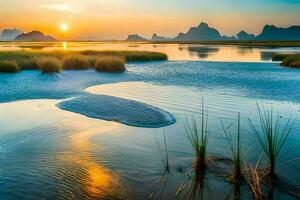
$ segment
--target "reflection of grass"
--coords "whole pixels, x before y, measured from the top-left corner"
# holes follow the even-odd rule
[[[268,111],[263,107],[262,109],[258,104],[258,111],[260,122],[261,130],[257,129],[250,119],[249,122],[252,132],[253,136],[255,137],[262,148],[264,152],[268,159],[269,167],[268,174],[273,178],[275,174],[275,169],[277,165],[278,159],[288,137],[292,129],[294,122],[293,123],[290,118],[282,128],[281,125],[279,113],[274,120],[273,111]]]
[[[11,61],[1,61],[0,59],[0,72],[5,73],[14,73],[19,71],[19,68],[17,64],[15,63],[17,62]]]
[[[164,143],[164,151],[166,152],[163,152],[163,150],[160,145],[156,136],[155,137],[157,146],[161,157],[161,161],[165,170],[165,172],[169,172],[170,170],[169,160],[168,153],[167,141],[165,131],[163,133],[164,140],[163,145]]]
[[[233,181],[234,185],[238,187],[240,184],[242,177],[243,179],[242,175],[241,152],[240,140],[241,132],[240,117],[240,113],[238,113],[237,128],[237,137],[236,142],[234,141],[231,130],[231,125],[227,127],[226,128],[221,120],[221,123],[222,127],[231,151],[233,163],[233,170],[231,180]]]
[[[188,178],[187,182],[181,185],[180,186],[177,190],[176,193],[176,197],[178,197],[178,199],[189,199],[193,200],[204,199],[204,193],[207,188],[207,173],[206,169],[200,171],[190,172],[188,174]]]
[[[29,69],[38,69],[38,60],[42,58],[49,57],[58,59],[59,60],[63,60],[63,65],[65,69],[88,69],[89,67],[93,67],[97,59],[104,59],[105,63],[109,63],[110,67],[107,67],[108,70],[113,71],[118,71],[123,70],[125,61],[148,61],[163,60],[167,60],[167,55],[162,53],[142,51],[75,51],[77,52],[69,51],[51,51],[34,50],[30,51],[0,51],[0,60],[5,61],[11,61],[15,62],[18,67],[22,70]],[[116,67],[116,69],[113,68]]]
[[[61,61],[56,58],[50,57],[48,58],[44,57],[46,58],[41,58],[37,59],[38,66],[40,70],[44,73],[56,73],[60,72],[61,68]]]

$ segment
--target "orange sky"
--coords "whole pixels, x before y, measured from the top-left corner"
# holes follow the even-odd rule
[[[186,32],[189,27],[198,25],[202,21],[209,23],[209,25],[218,29],[223,34],[231,35],[243,30],[257,34],[265,24],[273,24],[285,27],[294,24],[300,24],[300,2],[293,0],[267,0],[263,2],[256,0],[248,1],[226,0],[189,0],[185,1],[173,0],[146,0],[142,1],[134,0],[112,0],[110,1],[96,0],[29,0],[25,1],[21,0],[10,0],[1,5],[0,12],[0,19],[6,19],[0,21],[0,29],[9,28],[18,28],[26,32],[33,30],[38,30],[54,36],[60,39],[125,39],[128,34],[138,33],[149,38],[155,32],[161,35],[174,37],[180,32]],[[68,24],[69,28],[68,32],[64,32],[58,27],[62,23]],[[282,13],[282,9],[290,11]]]

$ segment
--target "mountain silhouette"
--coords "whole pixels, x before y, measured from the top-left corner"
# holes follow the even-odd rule
[[[15,29],[4,29],[0,35],[0,41],[10,41],[14,40],[17,36],[23,33],[21,30]]]
[[[202,22],[196,27],[191,27],[188,32],[184,33],[179,33],[178,36],[173,39],[175,41],[195,41],[212,40],[222,40],[222,36],[220,35],[219,31],[213,28],[209,27],[207,23]]]
[[[170,41],[173,39],[165,37],[161,36],[159,36],[155,33],[154,33],[151,39],[151,41]]]
[[[280,28],[273,25],[266,25],[263,29],[261,34],[259,34],[256,38],[256,40],[300,40],[300,26],[293,26],[286,28]]]
[[[150,40],[153,41],[212,41],[237,41],[241,40],[246,41],[257,40],[274,41],[278,40],[285,41],[291,40],[300,41],[300,26],[293,26],[286,28],[280,28],[273,25],[266,25],[260,34],[256,36],[254,34],[248,33],[244,31],[240,31],[239,33],[234,36],[230,36],[222,35],[220,33],[217,29],[210,27],[206,22],[202,22],[196,27],[192,27],[185,33],[180,33],[174,38],[170,38],[158,36],[155,32]],[[132,41],[145,41],[148,40],[138,35],[130,35],[127,40]]]
[[[130,34],[126,40],[127,41],[146,41],[148,40],[142,37],[137,34],[132,34],[131,36]]]
[[[58,41],[53,37],[48,35],[44,35],[42,32],[38,31],[31,31],[33,32],[25,33],[24,33],[20,35],[15,38],[16,41],[23,41],[40,42],[51,42]]]
[[[238,33],[237,36],[237,40],[255,40],[255,35],[254,34],[250,34],[244,31],[242,31]]]

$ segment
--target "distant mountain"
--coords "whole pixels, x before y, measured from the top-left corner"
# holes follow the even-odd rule
[[[244,31],[242,31],[238,33],[237,36],[237,40],[245,40],[243,41],[248,40],[255,40],[255,35],[254,34],[250,34]]]
[[[136,34],[131,34],[133,35],[129,35],[126,41],[146,41],[148,40]]]
[[[240,31],[236,36],[229,36],[221,35],[217,29],[211,27],[206,23],[202,22],[196,27],[192,27],[185,33],[180,33],[174,38],[170,38],[159,36],[155,33],[154,33],[150,41],[224,41],[247,40],[267,40],[265,41],[280,40],[284,41],[291,40],[300,41],[300,26],[293,26],[286,28],[279,28],[273,25],[266,25],[260,34],[256,36],[253,34],[248,33],[244,31]],[[146,41],[148,40],[136,34],[134,35],[129,35],[127,41]]]
[[[216,29],[209,27],[207,23],[202,22],[196,27],[191,27],[188,32],[184,33],[179,33],[178,36],[173,39],[173,40],[178,41],[199,41],[218,40],[222,40],[222,36],[220,34]]]
[[[256,40],[300,40],[300,26],[293,26],[286,28],[280,28],[273,25],[266,25],[263,29],[261,34],[259,34],[256,38]]]
[[[24,41],[41,42],[51,42],[58,41],[53,37],[48,35],[44,35],[42,32],[36,31],[31,31],[33,32],[25,33],[24,33],[20,35],[15,38],[16,41]]]
[[[15,29],[4,29],[0,35],[0,41],[10,41],[14,40],[17,36],[23,33],[21,30]]]
[[[171,38],[164,37],[162,36],[158,36],[155,32],[152,37],[151,41],[170,41],[173,39]]]
[[[229,41],[233,41],[237,39],[236,36],[223,36],[222,35],[221,40]]]

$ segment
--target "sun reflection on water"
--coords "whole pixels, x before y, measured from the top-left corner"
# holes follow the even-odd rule
[[[82,180],[83,184],[86,188],[87,192],[92,196],[95,196],[99,198],[104,197],[109,194],[109,195],[113,194],[115,190],[119,190],[121,187],[120,181],[118,175],[96,162],[91,155],[91,151],[98,145],[92,143],[90,140],[95,135],[110,131],[114,129],[118,128],[118,126],[109,125],[111,126],[103,126],[94,128],[90,128],[86,130],[78,132],[71,136],[71,144],[74,154],[64,159],[68,159],[68,160],[77,164],[81,167],[86,170],[87,176],[84,180]]]
[[[68,43],[67,42],[63,42],[62,45],[63,49],[66,50],[68,49]]]

